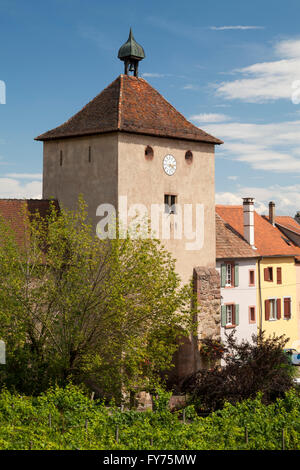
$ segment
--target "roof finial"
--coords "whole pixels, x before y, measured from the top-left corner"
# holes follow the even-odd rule
[[[132,71],[137,78],[138,75],[138,65],[139,61],[145,58],[145,54],[142,46],[139,45],[135,40],[132,32],[132,28],[130,27],[129,37],[126,43],[121,46],[118,53],[118,58],[124,62],[124,72],[127,76]]]

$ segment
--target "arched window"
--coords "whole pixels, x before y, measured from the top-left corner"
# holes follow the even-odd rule
[[[193,159],[193,155],[191,151],[189,149],[185,154],[185,159],[188,164],[191,164]]]

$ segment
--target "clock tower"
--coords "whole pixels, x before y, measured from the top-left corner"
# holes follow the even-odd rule
[[[200,302],[204,302],[199,318],[198,339],[210,331],[216,336],[218,331],[219,299],[215,263],[216,257],[215,224],[214,148],[223,142],[190,123],[145,80],[138,76],[138,64],[145,56],[144,49],[135,41],[131,29],[127,42],[120,48],[118,56],[124,63],[124,72],[80,111],[63,124],[35,138],[44,143],[43,179],[43,199],[56,198],[61,205],[71,209],[76,207],[78,195],[82,194],[88,205],[89,215],[96,225],[99,220],[96,209],[102,204],[111,204],[118,211],[125,200],[127,209],[143,205],[150,217],[156,207],[163,207],[162,223],[166,232],[160,231],[158,235],[167,249],[172,253],[176,260],[176,270],[185,284],[193,277]],[[178,375],[186,375],[199,367],[195,343],[193,339],[182,348],[178,362]],[[207,304],[206,293],[211,297],[211,303]]]

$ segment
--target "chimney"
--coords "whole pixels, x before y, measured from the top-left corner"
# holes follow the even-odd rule
[[[272,201],[270,201],[269,204],[269,220],[270,222],[274,227],[275,223],[275,203]]]
[[[244,237],[250,245],[254,248],[254,198],[243,198],[243,209],[244,231]]]

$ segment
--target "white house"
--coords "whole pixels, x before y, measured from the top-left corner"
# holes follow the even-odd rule
[[[228,334],[234,329],[238,340],[251,340],[253,334],[257,334],[257,312],[256,267],[258,255],[248,242],[216,213],[216,253],[217,263],[216,268],[220,275],[221,285],[221,339],[226,343],[226,333]]]

